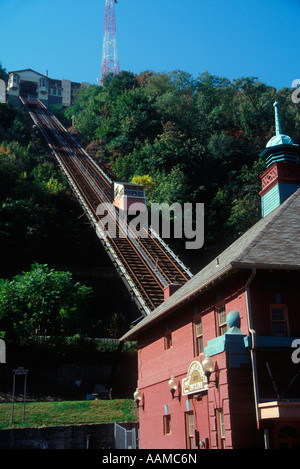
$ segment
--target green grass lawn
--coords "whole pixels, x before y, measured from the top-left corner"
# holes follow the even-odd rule
[[[0,429],[28,427],[53,426],[77,424],[87,424],[136,421],[138,420],[137,410],[132,400],[128,399],[116,399],[114,400],[73,401],[53,402],[32,402],[26,403],[25,410],[25,421],[23,424],[23,403],[18,402],[14,404],[14,413],[13,422],[11,425],[12,403],[0,403]]]

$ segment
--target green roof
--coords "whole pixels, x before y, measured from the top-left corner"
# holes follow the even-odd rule
[[[266,146],[268,148],[280,145],[284,145],[288,144],[289,145],[294,145],[294,143],[290,137],[286,135],[280,134],[278,135],[276,135],[270,139]]]

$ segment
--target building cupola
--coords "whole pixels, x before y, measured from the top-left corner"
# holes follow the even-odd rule
[[[295,144],[290,137],[282,133],[277,102],[274,103],[275,115],[275,121],[276,135],[269,140],[264,151],[259,156],[265,159],[266,169],[260,177],[262,182],[262,189],[260,193],[262,205],[262,217],[264,217],[280,205],[293,193],[300,187],[300,146]]]

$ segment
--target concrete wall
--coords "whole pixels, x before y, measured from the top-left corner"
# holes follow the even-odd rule
[[[65,106],[71,106],[71,82],[72,81],[63,79],[62,82],[62,105]]]
[[[29,428],[0,430],[0,450],[5,449],[115,449],[114,428],[114,423],[110,424],[77,425],[69,426],[47,427]],[[137,429],[137,423],[120,423],[119,425],[127,429],[136,428],[136,434],[138,434]]]

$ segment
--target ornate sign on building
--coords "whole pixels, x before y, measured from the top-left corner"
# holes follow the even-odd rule
[[[182,380],[182,395],[186,395],[199,392],[204,391],[208,389],[207,379],[203,371],[201,363],[197,361],[193,361],[189,367],[186,378]]]

